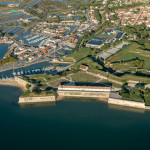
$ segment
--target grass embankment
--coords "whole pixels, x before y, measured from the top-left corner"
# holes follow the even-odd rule
[[[88,56],[90,54],[91,50],[90,48],[85,48],[87,47],[83,48],[77,51],[75,51],[68,55],[67,57],[71,57],[75,59],[75,61],[77,61],[83,58],[84,57]]]
[[[89,71],[93,71],[97,69],[102,69],[103,67],[99,64],[88,57],[87,57],[83,59],[74,65],[73,66],[72,68],[75,69],[79,69],[80,65],[84,64],[88,66],[89,66]]]
[[[43,90],[49,86],[49,82],[53,82],[52,81],[54,82],[53,87],[57,87],[54,85],[57,83],[57,79],[58,80],[62,77],[60,75],[56,75],[46,74],[39,74],[37,75],[28,75],[27,77],[28,79],[27,80],[32,83],[35,84],[36,83],[40,83],[42,85],[41,88],[42,90],[43,88]]]
[[[69,76],[71,77],[73,81],[78,82],[95,82],[99,80],[100,80],[100,78],[87,74],[86,72],[80,71],[79,73],[73,74]]]
[[[145,88],[145,85],[143,84],[137,84],[133,87],[128,86],[128,83],[125,83],[122,87],[121,92],[120,90],[120,94],[124,99],[134,101],[145,102],[146,107],[147,106],[150,106],[150,89]]]
[[[133,43],[131,44],[114,55],[112,57],[108,58],[107,63],[110,63],[123,60],[129,60],[137,58],[139,58],[143,60],[144,60],[143,66],[142,69],[144,69],[149,70],[150,68],[150,51],[142,50],[138,44],[137,43]],[[128,69],[135,66],[134,63],[135,62],[129,61],[131,62],[120,63],[122,64],[117,63],[113,63],[113,69],[116,70],[121,70]]]
[[[12,56],[8,57],[7,57],[0,60],[0,65],[3,65],[14,62],[17,62],[17,58],[15,57],[10,57]]]
[[[69,63],[73,63],[75,61],[73,57],[62,57],[58,59],[58,61],[62,61],[63,60],[62,64],[64,62]]]
[[[54,91],[46,92],[48,91],[35,92],[37,93],[33,92],[29,92],[29,90],[28,90],[22,94],[21,97],[38,97],[51,96],[56,94],[56,92]]]

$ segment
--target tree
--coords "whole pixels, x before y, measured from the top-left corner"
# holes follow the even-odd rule
[[[60,23],[61,20],[59,16],[57,16],[57,23]]]
[[[109,17],[111,18],[109,19],[113,20],[117,20],[118,18],[117,14],[115,14]]]
[[[148,20],[147,17],[142,18],[145,20]]]
[[[27,23],[22,23],[22,26],[25,27],[27,26]]]
[[[121,96],[125,98],[129,98],[130,96],[130,91],[128,87],[128,84],[125,83],[122,87],[122,90],[119,92]]]
[[[38,7],[38,5],[36,4],[32,6],[33,9],[37,9]]]
[[[97,20],[101,23],[102,22],[102,18],[101,14],[100,14],[98,9],[97,8],[94,12],[94,15]]]
[[[31,84],[26,84],[26,88],[29,89],[31,86]]]
[[[38,87],[40,86],[34,86],[32,90],[33,92],[33,93],[37,94],[41,92],[40,88]]]

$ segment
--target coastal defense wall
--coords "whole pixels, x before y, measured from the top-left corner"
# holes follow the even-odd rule
[[[112,104],[124,106],[132,107],[145,109],[145,103],[143,102],[144,103],[141,102],[131,101],[119,99],[109,98],[108,100],[108,104]]]
[[[26,87],[27,84],[32,84],[18,77],[14,77],[14,81],[19,82],[17,83],[25,87]]]
[[[94,97],[106,99],[108,100],[110,93],[111,92],[93,92],[79,91],[58,91],[58,96],[63,96],[63,97],[67,96],[80,97]]]
[[[44,102],[55,102],[56,100],[56,96],[52,96],[54,95],[50,96],[40,97],[21,97],[20,96],[19,101],[20,105],[22,103],[31,103]]]

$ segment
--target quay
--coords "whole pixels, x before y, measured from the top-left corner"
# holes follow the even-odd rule
[[[14,42],[12,41],[1,41],[0,39],[0,44],[12,44]]]

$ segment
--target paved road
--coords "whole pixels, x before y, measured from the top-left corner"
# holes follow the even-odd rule
[[[26,47],[26,46],[31,47],[31,45],[27,45],[25,46],[25,44],[23,44],[12,38],[9,38],[20,47]]]
[[[40,62],[49,61],[50,61],[49,55],[50,56],[61,49],[63,48],[61,47],[60,47],[54,51],[51,52],[45,55],[43,55],[35,60],[31,62],[23,61],[25,60],[20,60],[16,62],[7,64],[0,67],[0,72],[2,72],[8,70],[19,68],[32,65],[32,64],[36,64]]]
[[[144,7],[138,16],[133,25],[135,25],[138,20],[142,14],[145,9],[145,7]]]
[[[75,64],[87,57],[86,55],[85,57],[84,57],[77,61],[65,67],[58,68],[57,71],[57,72],[61,72],[65,71],[70,68]]]
[[[2,72],[8,70],[19,68],[32,65],[33,64],[34,64],[44,61],[48,61],[50,60],[50,56],[62,48],[62,46],[59,47],[59,48],[54,51],[42,56],[31,62],[27,62],[23,60],[18,61],[13,63],[7,64],[0,67],[0,72]],[[12,38],[9,38],[20,47],[25,47],[25,45],[19,42]],[[93,25],[93,24],[90,19],[88,11],[86,12],[87,18],[88,23],[89,22],[91,28]],[[58,71],[60,72],[68,69],[73,65],[78,62],[78,61],[73,64],[68,66],[67,67],[60,70]],[[31,45],[26,45],[29,46]],[[62,40],[63,42],[63,39]]]
[[[123,45],[127,44],[125,45],[130,44],[126,42],[122,42],[122,43],[113,48],[110,49],[96,56],[96,57],[100,58],[104,60],[108,59],[108,58],[120,50],[123,46]]]

